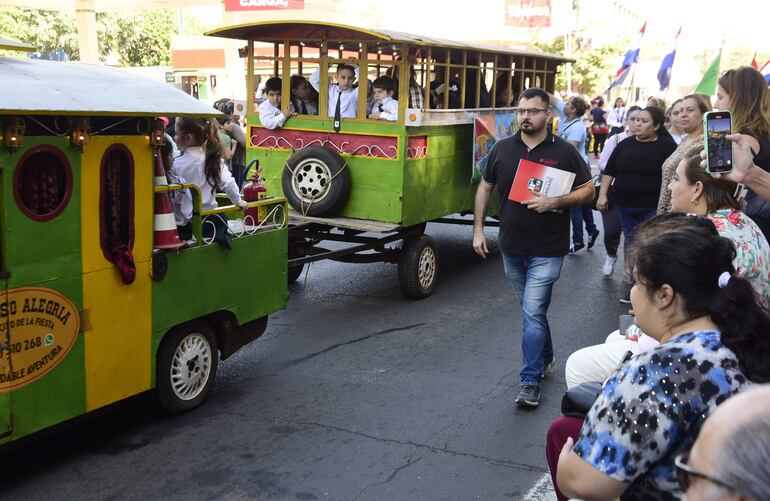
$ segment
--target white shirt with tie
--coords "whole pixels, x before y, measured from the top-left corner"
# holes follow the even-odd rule
[[[377,103],[374,105],[373,112],[378,111],[380,112],[379,119],[384,120],[392,121],[396,121],[398,117],[398,101],[390,97],[385,97],[381,103]]]
[[[338,98],[340,101],[340,117],[345,118],[356,118],[357,112],[358,88],[352,88],[344,90],[340,90],[337,84],[328,84],[328,101],[327,105],[329,117],[334,117]],[[309,82],[316,91],[320,92],[320,68],[317,68],[311,76]],[[356,69],[356,79],[358,76],[358,70]]]

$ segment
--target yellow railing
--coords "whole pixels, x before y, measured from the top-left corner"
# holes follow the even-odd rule
[[[262,229],[272,229],[283,228],[288,225],[287,200],[282,197],[269,197],[248,203],[248,208],[263,208],[274,207],[266,212],[266,216],[261,222],[248,220],[251,216],[240,219],[242,231],[231,231],[236,238],[248,234],[253,234]],[[186,183],[182,184],[171,184],[164,186],[158,186],[154,188],[155,193],[161,193],[190,189],[193,207],[192,216],[192,233],[195,239],[195,246],[211,243],[204,241],[202,233],[205,216],[242,212],[241,208],[236,205],[221,206],[214,209],[206,210],[201,210],[201,194],[200,189],[196,184]]]

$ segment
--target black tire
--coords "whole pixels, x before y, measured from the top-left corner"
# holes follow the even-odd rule
[[[438,255],[433,239],[429,236],[424,234],[419,236],[405,239],[400,255],[398,266],[399,283],[403,294],[407,297],[413,299],[422,299],[431,295],[435,287],[439,266]]]
[[[304,263],[303,265],[293,266],[289,266],[288,268],[287,279],[289,285],[297,281],[301,276],[304,269]]]
[[[343,160],[339,155],[319,146],[310,146],[295,152],[288,160],[282,174],[282,186],[283,192],[289,203],[295,210],[309,216],[331,216],[337,214],[348,200],[351,182],[350,173]]]
[[[200,405],[208,395],[215,378],[219,357],[217,340],[210,325],[206,321],[198,320],[175,327],[170,330],[163,339],[157,352],[156,375],[156,393],[159,406],[165,413],[174,415],[189,411]]]

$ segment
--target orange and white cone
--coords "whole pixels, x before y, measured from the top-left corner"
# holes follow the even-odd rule
[[[176,249],[185,245],[185,242],[179,239],[170,192],[155,192],[154,235],[154,248],[159,249]],[[168,185],[159,150],[155,155],[155,167],[154,186],[166,186]]]

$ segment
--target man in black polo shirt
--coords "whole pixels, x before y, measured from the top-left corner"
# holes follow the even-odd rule
[[[488,252],[483,230],[483,224],[493,190],[497,185],[500,197],[500,222],[499,241],[506,275],[511,283],[523,310],[522,350],[523,354],[523,366],[520,372],[521,390],[515,401],[517,405],[538,406],[541,379],[554,360],[554,356],[550,330],[546,316],[551,297],[553,283],[559,278],[563,260],[569,249],[570,227],[570,211],[565,209],[589,204],[594,195],[590,172],[574,146],[553,135],[546,126],[551,113],[548,93],[538,88],[529,88],[521,96],[517,111],[518,133],[496,143],[489,155],[488,162],[477,192],[475,201],[473,246],[476,253],[485,258]],[[576,174],[571,193],[558,197],[549,197],[532,194],[532,200],[520,203],[507,199],[521,158]]]

